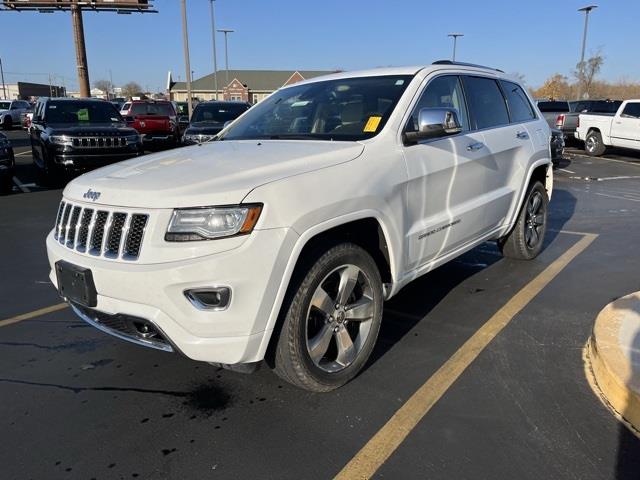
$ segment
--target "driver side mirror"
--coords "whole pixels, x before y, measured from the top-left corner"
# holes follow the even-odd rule
[[[421,108],[418,114],[418,131],[408,132],[404,133],[406,140],[413,142],[424,139],[429,139],[443,137],[456,134],[462,132],[462,127],[459,121],[457,111],[449,108]]]

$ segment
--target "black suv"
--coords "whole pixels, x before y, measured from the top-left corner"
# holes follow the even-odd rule
[[[5,194],[11,192],[12,186],[12,179],[14,174],[15,160],[13,149],[7,137],[2,133],[0,133],[0,194]]]
[[[36,103],[30,133],[30,137],[34,162],[39,171],[42,183],[53,185],[60,183],[66,173],[82,172],[139,155],[142,151],[141,139],[135,129],[127,127],[126,123],[111,102],[95,99],[42,98]]]
[[[209,141],[223,129],[226,123],[234,120],[251,107],[251,104],[245,102],[227,101],[206,101],[198,104],[194,109],[190,123],[183,136],[183,143],[187,145],[197,144]]]

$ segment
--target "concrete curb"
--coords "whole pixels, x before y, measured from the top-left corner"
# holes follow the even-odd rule
[[[640,435],[640,291],[621,298],[609,304],[599,313],[594,326],[593,333],[587,345],[587,356],[596,386],[607,404],[619,418],[638,435]]]

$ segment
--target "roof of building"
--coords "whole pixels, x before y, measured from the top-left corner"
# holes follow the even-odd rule
[[[227,84],[232,82],[236,78],[243,84],[248,86],[252,90],[263,91],[273,91],[278,89],[286,83],[296,71],[296,70],[228,70],[228,83],[227,80],[227,70],[218,70],[218,89],[222,90]],[[215,88],[215,75],[213,73],[192,81],[191,89],[195,91],[213,91]],[[334,71],[321,71],[297,70],[304,79],[308,79],[323,75],[334,73]],[[186,82],[176,82],[170,90],[174,91],[178,90],[182,91],[186,90]]]

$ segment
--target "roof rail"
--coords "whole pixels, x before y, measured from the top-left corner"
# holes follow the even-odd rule
[[[472,67],[482,68],[497,71],[504,74],[504,71],[496,68],[476,64],[461,62],[457,62],[449,60],[437,60],[432,63],[432,65],[454,65]]]

